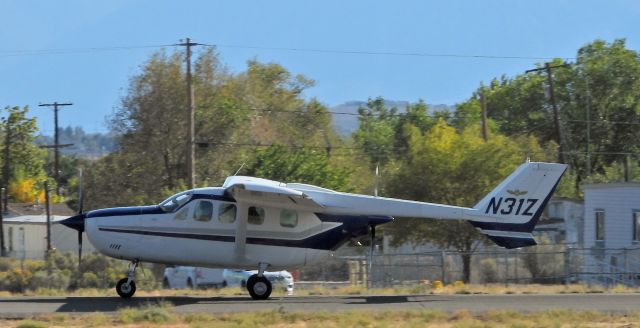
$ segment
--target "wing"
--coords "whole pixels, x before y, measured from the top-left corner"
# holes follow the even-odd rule
[[[275,181],[251,177],[235,176],[228,178],[223,186],[225,188],[225,192],[237,200],[251,204],[265,206],[284,208],[295,210],[318,212],[323,212],[324,208],[305,193],[301,191],[286,187],[286,185]]]

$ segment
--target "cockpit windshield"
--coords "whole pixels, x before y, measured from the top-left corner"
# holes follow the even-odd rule
[[[160,204],[161,209],[165,212],[171,212],[175,210],[177,208],[189,201],[192,196],[191,192],[183,192],[172,196],[161,203]]]

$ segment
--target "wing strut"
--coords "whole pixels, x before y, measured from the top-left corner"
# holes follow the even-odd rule
[[[235,247],[234,254],[239,263],[246,258],[246,243],[247,229],[248,211],[248,207],[247,203],[242,201],[238,201],[237,204],[236,225],[235,238]]]

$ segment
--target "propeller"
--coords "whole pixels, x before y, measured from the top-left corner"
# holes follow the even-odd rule
[[[83,213],[84,198],[83,187],[83,172],[82,168],[79,168],[79,188],[78,192],[79,196],[78,215],[82,215]],[[82,252],[83,240],[82,235],[84,228],[84,224],[82,230],[78,230],[78,266],[80,269],[80,266],[82,258]]]

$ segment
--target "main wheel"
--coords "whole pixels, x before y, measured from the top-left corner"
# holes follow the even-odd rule
[[[268,299],[272,291],[272,286],[270,282],[267,278],[263,276],[261,277],[255,274],[248,278],[247,284],[247,289],[249,293],[254,300],[263,300]]]
[[[130,298],[134,295],[136,290],[136,286],[134,281],[130,281],[128,284],[128,278],[124,278],[120,280],[119,280],[116,286],[116,290],[118,294],[121,298],[126,299]]]

